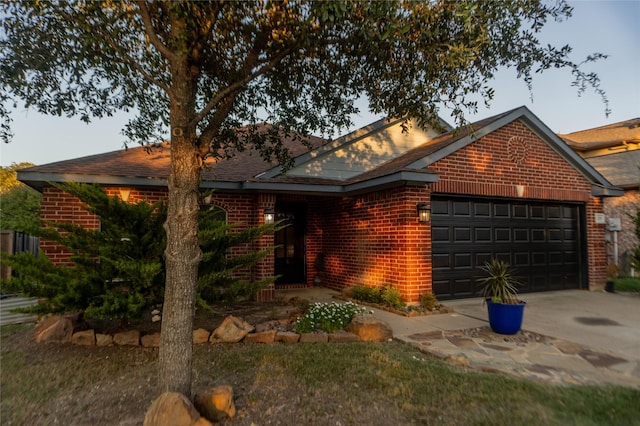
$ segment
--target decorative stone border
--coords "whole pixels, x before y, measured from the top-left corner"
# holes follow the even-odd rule
[[[343,330],[339,330],[334,333],[316,332],[299,334],[285,329],[286,324],[279,321],[272,321],[252,326],[240,318],[228,316],[219,327],[210,332],[202,327],[193,331],[193,343],[197,345],[207,343],[215,344],[220,343],[236,343],[240,342],[269,344],[276,343],[292,344],[299,343],[343,343],[365,341],[386,341],[392,338],[392,332],[389,325],[368,315],[359,315]],[[73,332],[72,318],[63,316],[54,316],[41,321],[34,330],[34,337],[37,342],[50,343],[69,343],[81,346],[128,346],[159,347],[160,343],[160,332],[142,335],[139,330],[131,330],[112,334],[105,334],[97,333],[92,329]]]

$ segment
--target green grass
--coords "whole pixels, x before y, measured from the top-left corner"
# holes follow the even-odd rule
[[[640,278],[628,277],[621,277],[614,279],[615,287],[615,291],[626,292],[640,292]]]
[[[395,424],[482,425],[507,424],[584,425],[640,425],[640,390],[610,386],[550,386],[497,374],[481,373],[456,367],[427,356],[404,344],[392,342],[386,343],[267,345],[253,344],[197,345],[194,356],[193,390],[222,383],[233,386],[239,415],[231,424],[365,424],[380,425]],[[157,350],[138,348],[84,348],[67,345],[35,344],[28,328],[2,328],[0,424],[99,424],[141,423],[146,409],[158,393],[156,378]]]

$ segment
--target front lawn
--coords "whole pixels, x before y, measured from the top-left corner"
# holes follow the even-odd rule
[[[402,343],[381,343],[269,345],[257,344],[200,345],[195,349],[193,390],[218,384],[229,384],[233,387],[238,415],[226,424],[238,425],[263,424],[298,425],[355,424],[380,425],[400,424],[481,425],[507,424],[586,425],[638,424],[640,417],[640,390],[609,386],[550,386],[512,378],[498,374],[480,373],[453,366],[427,356]],[[0,422],[4,425],[46,425],[51,424],[84,425],[141,424],[145,411],[159,391],[156,378],[157,349],[114,347],[83,347],[68,345],[33,343],[31,326],[12,326],[1,328],[1,384]]]

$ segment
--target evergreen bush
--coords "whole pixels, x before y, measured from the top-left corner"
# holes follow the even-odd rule
[[[55,186],[81,200],[85,210],[96,215],[100,221],[100,230],[91,230],[69,223],[48,223],[43,227],[27,230],[32,234],[55,242],[67,248],[71,254],[69,265],[54,265],[42,253],[36,257],[30,254],[2,255],[2,261],[13,268],[16,276],[1,283],[2,291],[14,292],[43,299],[30,311],[44,313],[83,312],[85,316],[93,318],[138,318],[153,306],[162,303],[165,279],[164,250],[167,243],[163,226],[166,219],[166,206],[163,202],[149,203],[145,201],[129,204],[116,197],[109,197],[100,186],[69,183]],[[270,249],[233,256],[229,255],[231,247],[245,246],[266,233],[275,231],[277,225],[266,225],[237,232],[208,209],[201,211],[199,237],[203,254],[199,269],[198,302],[201,307],[220,300],[230,301],[251,295],[274,279],[252,282],[235,277],[234,272],[251,266],[266,256]]]

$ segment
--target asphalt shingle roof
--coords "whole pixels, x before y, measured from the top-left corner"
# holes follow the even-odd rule
[[[615,186],[626,188],[637,188],[640,183],[640,150],[633,150],[620,152],[613,154],[587,158],[586,161],[597,170],[610,182]]]
[[[21,172],[32,173],[101,176],[114,176],[126,178],[150,178],[167,179],[170,171],[170,150],[168,142],[154,147],[137,147],[42,165],[20,170]],[[277,165],[277,161],[266,162],[255,149],[249,149],[238,153],[232,158],[217,161],[211,158],[207,160],[202,176],[203,180],[232,181],[242,181],[249,180],[258,174]],[[283,142],[295,158],[309,149],[297,141],[286,138]],[[312,136],[308,139],[314,149],[328,142],[324,139]]]
[[[624,142],[629,142],[640,143],[640,118],[635,118],[604,126],[575,132],[567,134],[558,135],[565,140],[569,146],[578,151],[586,151],[618,145]]]

